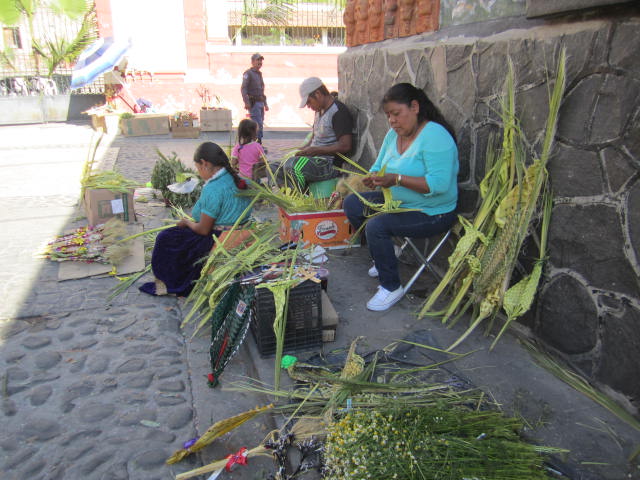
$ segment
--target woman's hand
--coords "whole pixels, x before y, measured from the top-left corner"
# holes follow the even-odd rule
[[[373,178],[375,178],[375,176],[364,176],[362,180],[363,184],[368,188],[372,189],[375,188],[375,184],[373,182]]]
[[[430,189],[424,177],[417,177],[402,175],[400,184],[398,183],[399,175],[395,173],[390,173],[382,176],[373,175],[363,178],[363,183],[369,188],[373,188],[378,187],[387,188],[395,186],[401,186],[417,192],[425,194],[430,192]]]
[[[396,186],[397,182],[398,174],[393,173],[389,173],[381,176],[376,176],[378,175],[368,177],[364,180],[370,180],[371,186],[368,185],[366,181],[363,181],[369,188],[380,187],[386,188]]]
[[[189,228],[195,233],[201,235],[207,235],[211,234],[215,224],[215,219],[201,212],[200,222],[194,222],[187,219],[182,219],[177,222],[176,226],[180,228]]]

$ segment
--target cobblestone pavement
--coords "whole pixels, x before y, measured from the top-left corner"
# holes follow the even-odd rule
[[[2,479],[169,479],[202,463],[196,456],[173,467],[164,465],[166,458],[184,442],[205,429],[224,414],[223,408],[197,422],[188,357],[190,348],[203,364],[196,383],[206,385],[207,340],[199,336],[189,348],[190,339],[179,330],[182,315],[176,298],[149,297],[132,288],[107,307],[106,298],[116,281],[112,278],[89,278],[57,282],[58,264],[33,257],[36,250],[65,229],[86,223],[78,206],[80,174],[96,136],[88,126],[51,124],[0,128],[2,223],[0,259],[4,303],[0,306],[0,358],[2,394],[2,427],[0,431],[0,470]],[[156,148],[165,153],[176,152],[186,165],[191,165],[194,146],[207,139],[225,144],[224,134],[203,134],[199,140],[174,140],[168,136],[103,138],[96,158],[104,168],[116,168],[130,178],[147,183],[157,156]],[[163,207],[140,206],[140,220],[147,228],[158,225],[168,211]],[[299,138],[278,138],[265,141],[271,156],[299,143]],[[239,397],[229,407],[231,416],[244,404]]]

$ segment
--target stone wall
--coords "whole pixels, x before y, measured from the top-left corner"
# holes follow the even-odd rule
[[[424,89],[456,128],[461,158],[460,186],[462,211],[471,212],[478,202],[478,182],[484,174],[484,154],[490,132],[497,131],[496,99],[506,75],[508,57],[513,61],[516,70],[518,114],[532,150],[539,148],[548,108],[548,78],[553,76],[560,48],[567,48],[567,88],[560,112],[556,152],[548,165],[555,195],[546,274],[535,308],[523,322],[548,345],[555,348],[594,381],[608,386],[628,397],[631,406],[640,400],[640,265],[640,14],[634,8],[621,8],[578,17],[530,20],[522,17],[444,29],[438,32],[350,48],[339,59],[340,96],[357,117],[358,133],[356,159],[366,167],[372,163],[389,126],[379,104],[382,94],[393,84],[405,81]]]

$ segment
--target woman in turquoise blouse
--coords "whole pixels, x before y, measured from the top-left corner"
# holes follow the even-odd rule
[[[423,91],[407,83],[400,83],[390,88],[383,97],[382,106],[391,127],[386,135],[376,161],[369,172],[376,175],[367,176],[363,182],[370,188],[381,187],[390,188],[394,200],[399,200],[402,208],[414,209],[415,211],[377,215],[366,222],[365,234],[374,265],[369,271],[370,276],[379,278],[380,285],[377,292],[367,303],[367,308],[376,311],[386,310],[402,298],[404,294],[398,273],[398,265],[392,237],[401,236],[424,238],[446,231],[456,221],[458,152],[453,130]],[[356,195],[350,195],[345,199],[344,210],[351,224],[357,229],[366,221],[367,209]],[[378,190],[362,194],[369,202],[384,203],[382,192]],[[386,167],[385,174],[380,177],[377,173]]]
[[[250,204],[250,198],[237,196],[238,190],[247,188],[246,184],[230,165],[228,157],[216,143],[206,142],[198,147],[194,154],[194,161],[198,174],[205,182],[200,196],[192,210],[194,221],[183,219],[177,222],[176,226],[163,231],[157,236],[152,255],[152,270],[157,280],[141,285],[140,290],[153,295],[174,294],[180,296],[187,296],[193,288],[193,284],[200,276],[202,265],[201,259],[211,251],[214,243],[213,238],[233,226]],[[245,218],[249,218],[249,212],[245,212]]]

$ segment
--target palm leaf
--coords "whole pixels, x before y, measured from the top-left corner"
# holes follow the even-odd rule
[[[273,403],[265,406],[246,411],[239,414],[217,422],[210,426],[207,430],[194,444],[189,447],[178,450],[165,462],[168,464],[173,464],[180,461],[189,455],[198,451],[210,444],[216,439],[233,430],[247,421],[273,408]]]
[[[86,13],[89,4],[93,9],[93,2],[89,3],[85,0],[56,0],[50,3],[52,8],[56,13],[64,15],[72,19],[77,18]]]
[[[271,25],[277,25],[286,26],[290,15],[296,10],[292,2],[281,0],[267,0],[266,3],[255,0],[243,0],[242,28],[246,27],[250,23],[254,23],[255,20],[261,20]]]

